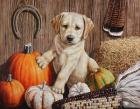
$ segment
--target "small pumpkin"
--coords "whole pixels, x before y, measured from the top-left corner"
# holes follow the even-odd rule
[[[36,51],[33,51],[32,53],[32,45],[30,44],[26,44],[24,47],[24,52],[22,53],[17,53],[12,55],[8,61],[9,71],[10,72],[12,72],[13,78],[21,82],[26,90],[28,88],[31,86],[36,85],[42,84],[40,83],[45,80],[48,85],[51,85],[52,83],[52,73],[51,69],[52,71],[50,64],[44,69],[41,69],[36,62],[36,57],[40,55],[40,53]]]
[[[1,81],[0,84],[0,100],[1,104],[5,106],[6,107],[16,107],[20,105],[22,103],[23,99],[24,92],[25,90],[23,86],[19,81],[12,79],[12,75],[10,74],[9,73],[7,81]]]
[[[34,86],[30,87],[25,93],[25,99],[27,104],[30,108],[37,109],[49,109],[53,108],[51,107],[53,103],[54,102],[58,100],[63,99],[63,95],[59,94],[54,93],[56,92],[51,91],[51,90],[46,84],[45,86],[45,82],[44,81],[42,85]]]
[[[111,84],[115,81],[115,77],[114,76],[110,71],[106,69],[101,67],[96,73],[89,73],[87,77],[87,83],[91,90],[91,91],[95,91],[96,90],[101,89],[107,85]]]
[[[90,92],[90,90],[87,84],[86,83],[82,83],[80,82],[76,84],[75,84],[70,88],[68,97],[76,96],[77,95],[86,93]]]

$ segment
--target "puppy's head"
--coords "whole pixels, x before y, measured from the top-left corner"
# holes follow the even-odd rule
[[[60,14],[53,18],[51,22],[54,29],[57,34],[59,34],[60,37],[63,42],[67,44],[76,44],[83,39],[85,39],[88,35],[88,33],[92,30],[93,26],[93,23],[91,19],[86,17],[87,16],[71,12],[64,12]]]

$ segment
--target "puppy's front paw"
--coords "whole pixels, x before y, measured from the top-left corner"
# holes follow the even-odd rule
[[[99,71],[100,69],[101,68],[98,68],[94,69],[94,71],[95,73]]]
[[[38,64],[43,70],[48,64],[48,63],[44,56],[40,56],[36,58]]]
[[[54,93],[63,94],[64,92],[64,88],[59,88],[54,86],[50,89],[52,89],[52,91],[56,92]]]

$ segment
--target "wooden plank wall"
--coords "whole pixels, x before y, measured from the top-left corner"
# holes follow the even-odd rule
[[[108,0],[0,0],[0,65],[4,64],[7,60],[13,53],[18,52],[23,50],[23,45],[29,42],[33,44],[34,49],[39,51],[42,52],[46,51],[51,45],[54,37],[55,35],[50,23],[50,20],[55,16],[60,13],[64,11],[72,11],[81,13],[86,15],[89,17],[91,17],[94,23],[95,27],[94,29],[88,38],[86,42],[86,49],[89,54],[91,54],[94,52],[95,48],[98,48],[101,42],[102,41],[112,39],[114,38],[108,36],[107,34],[102,31],[102,26],[104,17],[108,2]],[[16,39],[14,35],[13,34],[11,26],[11,20],[13,13],[16,9],[24,4],[28,4],[33,5],[40,11],[42,18],[42,28],[39,37],[36,39],[33,38],[33,32],[35,28],[35,21],[33,16],[27,13],[23,13],[20,17],[18,21],[18,26],[19,26],[22,37],[20,40]],[[136,35],[140,35],[140,0],[127,0],[127,13],[125,29],[124,35],[122,38]]]

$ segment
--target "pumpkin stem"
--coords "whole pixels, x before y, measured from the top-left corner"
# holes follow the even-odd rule
[[[30,43],[26,44],[24,46],[24,53],[31,53],[33,51],[32,46],[32,44]]]
[[[12,74],[10,74],[12,73],[8,74],[8,78],[7,81],[10,82],[12,81]]]
[[[46,83],[46,81],[43,81],[42,84],[42,88],[40,89],[43,89]]]

